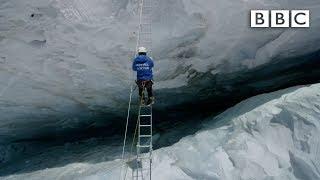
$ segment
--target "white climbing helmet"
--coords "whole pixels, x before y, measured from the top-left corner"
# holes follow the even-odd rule
[[[138,49],[138,53],[147,53],[147,49],[144,47],[139,47]]]

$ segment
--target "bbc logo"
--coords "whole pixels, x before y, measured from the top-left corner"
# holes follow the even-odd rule
[[[295,28],[304,27],[309,27],[310,25],[310,15],[309,10],[270,10],[272,11],[266,10],[251,10],[251,27],[258,28],[266,28],[270,27],[279,28],[286,28],[291,27]]]

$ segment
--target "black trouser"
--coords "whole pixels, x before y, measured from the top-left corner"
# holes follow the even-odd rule
[[[141,96],[142,98],[144,88],[146,89],[148,93],[148,97],[151,98],[149,97],[153,97],[152,87],[153,83],[152,80],[137,80],[137,84],[139,88],[139,96]]]

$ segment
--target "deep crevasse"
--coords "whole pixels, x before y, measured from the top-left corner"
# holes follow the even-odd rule
[[[222,180],[229,179],[272,179],[281,180],[306,179],[315,180],[320,178],[319,170],[320,166],[319,152],[320,148],[320,142],[319,138],[320,132],[320,83],[308,86],[294,87],[272,93],[259,95],[246,100],[227,110],[203,125],[203,129],[193,135],[187,136],[174,145],[154,151],[153,158],[153,179],[218,179]],[[24,174],[7,176],[5,180],[26,179],[38,180],[42,178],[51,179],[119,179],[119,160],[94,164],[74,163],[61,167],[46,169]]]
[[[14,0],[2,0],[0,6],[0,65],[0,112],[3,116],[0,121],[1,142],[47,136],[51,134],[67,134],[71,131],[93,127],[102,127],[118,121],[111,121],[116,117],[124,117],[130,84],[129,78],[131,74],[130,65],[135,44],[138,21],[136,0],[94,0],[90,1],[78,0],[67,1],[57,0]],[[245,85],[242,91],[267,90],[278,84],[285,84],[290,77],[292,82],[305,74],[294,73],[289,77],[278,77],[285,74],[274,74],[272,79],[262,78],[258,80],[249,77],[254,77],[260,72],[252,72],[248,75],[246,71],[262,65],[271,72],[274,67],[284,71],[293,64],[305,63],[299,58],[319,50],[319,2],[315,0],[302,1],[296,0],[284,0],[270,1],[250,0],[246,1],[204,0],[195,1],[187,0],[155,0],[153,23],[153,41],[155,65],[155,88],[158,93],[157,109],[166,108],[196,101],[211,98],[232,96],[237,92],[239,81]],[[273,9],[278,7],[292,9],[302,8],[311,10],[311,29],[264,29],[256,30],[249,27],[248,16],[250,9],[260,8]],[[284,61],[284,63],[275,67],[267,63]],[[167,96],[179,97],[172,101],[168,100]],[[227,77],[228,73],[236,73]],[[98,116],[106,117],[100,120]],[[33,129],[33,124],[39,128]]]

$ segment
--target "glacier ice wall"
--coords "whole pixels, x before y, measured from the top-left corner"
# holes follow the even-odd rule
[[[320,105],[320,83],[315,85],[295,87],[267,94],[256,96],[246,100],[227,110],[218,116],[212,118],[204,124],[202,129],[193,135],[188,136],[171,146],[153,151],[153,179],[168,179],[172,180],[185,179],[203,179],[232,180],[241,179],[245,180],[254,179],[299,180],[316,180],[320,178],[319,170],[320,166],[319,152],[320,148]],[[105,179],[119,179],[119,174],[121,159],[117,160],[98,163],[71,163],[62,167],[48,168],[26,173],[16,173],[2,178],[6,180],[29,179],[40,180],[44,175],[46,179],[78,179],[82,180]],[[101,158],[101,153],[108,152],[111,157],[116,152],[96,147],[96,156],[91,155],[91,160]],[[132,173],[128,170],[128,180]],[[31,163],[36,167],[38,163]],[[74,158],[78,158],[78,154]]]
[[[154,169],[155,179],[249,179],[310,179],[314,180],[320,178],[319,170],[320,166],[319,152],[320,116],[320,85],[316,84],[311,86],[290,88],[269,94],[265,94],[254,97],[244,101],[229,109],[217,117],[213,118],[211,123],[205,124],[203,129],[194,135],[185,138],[171,147],[161,149],[155,152]],[[166,173],[162,174],[164,168]],[[160,174],[164,175],[159,177]]]
[[[116,126],[125,113],[130,85],[133,80],[130,64],[137,34],[137,0],[73,0],[69,1],[57,0],[14,0],[0,0],[0,111],[2,115],[0,121],[0,141],[41,138],[42,137],[63,136],[63,132],[70,132],[110,125]],[[194,103],[206,101],[217,103],[212,106],[218,106],[227,102],[235,102],[248,95],[300,82],[305,83],[319,75],[318,61],[319,49],[319,2],[315,0],[302,1],[298,0],[290,1],[284,0],[272,1],[250,0],[246,1],[202,0],[197,1],[185,0],[155,0],[153,37],[154,45],[153,54],[156,64],[155,73],[157,104],[159,110],[169,107],[182,106],[188,107]],[[311,29],[250,29],[248,19],[249,10],[257,8],[272,8],[311,9]],[[298,68],[300,64],[309,64],[306,68]],[[178,97],[171,101],[166,97]],[[296,71],[288,70],[294,67]]]

